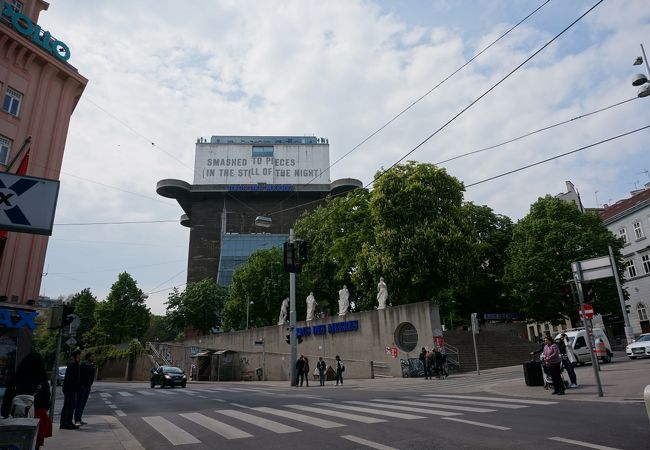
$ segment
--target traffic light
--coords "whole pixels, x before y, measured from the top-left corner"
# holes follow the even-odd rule
[[[585,292],[585,296],[586,302],[590,304],[596,301],[596,295],[593,284],[591,283],[586,283],[584,284],[583,285],[583,291]]]
[[[73,314],[75,309],[74,306],[68,304],[64,304],[63,307],[62,320],[62,324],[63,326],[67,326],[71,324],[74,318]]]
[[[308,242],[303,240],[299,240],[301,241],[297,241],[299,245],[298,258],[299,261],[301,265],[307,262],[308,258]]]
[[[302,336],[297,336],[297,343],[299,344],[303,342],[303,340]],[[290,335],[286,335],[285,338],[285,342],[288,344],[290,344]]]
[[[283,249],[283,257],[284,267],[285,271],[292,272],[296,273],[295,268],[297,258],[296,257],[296,247],[295,242],[285,242]]]

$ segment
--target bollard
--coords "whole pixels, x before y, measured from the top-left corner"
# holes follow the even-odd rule
[[[646,409],[648,415],[649,421],[650,419],[650,385],[647,385],[644,390],[644,398]]]

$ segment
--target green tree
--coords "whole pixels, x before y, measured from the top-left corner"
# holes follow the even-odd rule
[[[384,277],[389,288],[390,302],[395,305],[427,300],[435,300],[442,304],[450,299],[449,290],[462,281],[471,262],[473,240],[465,235],[466,229],[463,223],[462,205],[464,188],[461,182],[434,165],[409,162],[376,176],[375,186],[370,203],[370,209],[374,224],[375,243],[364,246],[363,256],[367,261],[367,270],[375,277],[375,285],[380,275]]]
[[[193,329],[203,334],[208,334],[212,328],[221,327],[221,314],[225,303],[229,295],[228,288],[218,285],[212,278],[207,278],[199,282],[188,283],[185,290],[181,293],[176,288],[170,294],[166,303],[166,316],[171,326],[177,330]]]
[[[93,328],[95,324],[95,311],[98,303],[96,297],[91,293],[90,288],[86,288],[81,291],[73,295],[69,300],[70,304],[74,307],[74,314],[78,315],[80,319],[80,325],[77,331],[77,336],[83,338],[84,334]]]
[[[622,270],[620,251],[622,244],[603,224],[597,214],[580,212],[573,204],[547,195],[531,205],[529,214],[514,225],[512,241],[508,250],[509,259],[505,271],[505,279],[518,303],[519,310],[527,314],[532,320],[557,322],[567,317],[576,317],[577,305],[568,303],[561,289],[567,281],[572,279],[571,262],[608,255],[608,246],[612,246],[618,261],[617,266]],[[598,298],[597,303],[593,305],[597,312],[605,314],[619,310],[617,294],[613,277],[594,283]]]
[[[332,314],[338,312],[338,292],[345,283],[350,293],[350,302],[354,301],[359,309],[372,309],[372,302],[368,299],[374,297],[375,282],[367,273],[359,271],[363,246],[374,243],[372,220],[369,211],[370,193],[364,189],[358,189],[340,197],[328,198],[323,205],[301,218],[296,225],[296,234],[298,238],[308,241],[309,253],[308,261],[304,266],[298,278],[298,298],[303,299],[313,291],[321,309]],[[304,302],[297,302],[300,311],[305,310]]]
[[[53,367],[55,351],[56,347],[58,330],[51,330],[48,328],[50,309],[48,309],[46,314],[39,314],[35,321],[36,327],[33,334],[32,345],[34,350],[39,353],[43,357],[48,370]]]
[[[142,338],[143,342],[157,342],[155,341],[165,342],[175,340],[181,330],[173,326],[167,316],[159,316],[152,314],[150,316],[149,328]]]
[[[150,312],[146,305],[146,296],[137,286],[136,281],[126,271],[118,275],[118,279],[112,286],[106,300],[97,304],[95,314],[96,326],[89,332],[95,342],[101,342],[102,338],[109,344],[120,343],[132,338],[140,338],[148,329],[150,317]]]
[[[256,250],[246,262],[237,268],[234,273],[230,296],[223,307],[223,330],[240,329],[246,328],[246,320],[247,302],[253,301],[249,306],[249,319],[252,326],[265,326],[277,323],[281,304],[284,298],[289,297],[289,275],[284,270],[282,260],[283,251],[279,248]]]

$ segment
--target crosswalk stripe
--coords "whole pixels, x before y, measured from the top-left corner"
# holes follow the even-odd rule
[[[177,394],[175,392],[162,389],[161,389],[156,392],[169,395],[173,395]]]
[[[372,399],[371,402],[391,403],[407,405],[419,407],[419,406],[453,410],[468,412],[475,412],[480,413],[493,412],[497,411],[494,409],[480,408],[465,406],[449,405],[438,403],[433,402],[417,401],[411,401],[379,399]]]
[[[109,398],[113,396],[109,393],[105,393],[101,392],[103,393],[99,393],[100,397],[105,398]]]
[[[143,395],[150,396],[152,396],[157,395],[152,392],[145,390],[139,390],[135,392],[137,392]]]
[[[303,411],[316,413],[324,415],[332,416],[359,422],[366,423],[377,423],[386,422],[386,420],[377,418],[364,416],[355,414],[351,414],[339,411],[334,411],[326,409],[307,406],[301,405],[283,405],[286,407]]]
[[[218,410],[215,412],[241,420],[276,433],[281,434],[302,431],[296,428],[273,421],[236,410]]]
[[[517,405],[495,402],[485,402],[481,401],[465,400],[449,398],[440,398],[436,397],[435,400],[437,402],[473,405],[477,406],[494,407],[506,409],[518,409],[527,408],[530,406],[517,404]]]
[[[327,420],[295,413],[287,411],[264,407],[257,407],[251,409],[269,414],[275,415],[287,418],[293,420],[305,423],[321,428],[330,428],[343,427],[346,425],[343,424]]]
[[[143,417],[142,419],[147,423],[155,430],[161,434],[174,446],[179,445],[200,443],[200,441],[193,436],[177,426],[160,416],[153,416],[151,417]]]
[[[379,450],[398,450],[398,449],[381,444],[370,441],[356,436],[348,435],[343,435],[341,437],[350,441],[372,448]]]
[[[123,417],[127,415],[122,411],[118,409],[119,410],[115,410],[116,414],[121,417]]]
[[[180,416],[196,423],[218,434],[229,440],[252,437],[252,435],[244,431],[201,414],[197,413],[185,413],[180,415]]]
[[[479,422],[462,419],[451,417],[446,417],[442,419],[445,420],[449,420],[468,424],[478,426],[500,430],[510,430],[511,428]]]
[[[387,403],[382,404],[378,403],[359,401],[346,401],[345,403],[353,404],[357,405],[375,407],[381,407],[385,408],[418,413],[441,416],[447,417],[450,416],[462,415],[462,413],[451,412],[447,411],[442,411],[433,409],[429,409],[407,406],[393,404]]]
[[[569,439],[558,437],[550,437],[549,440],[552,440],[565,443],[591,448],[599,450],[617,450],[616,448],[604,446],[596,444],[592,444],[587,442]]]
[[[415,415],[382,410],[366,408],[354,406],[331,403],[318,403],[318,405],[327,407],[347,410],[351,411],[362,412],[370,414],[390,417],[399,418],[410,420],[417,419],[424,419],[424,416],[419,416]]]
[[[516,403],[536,405],[550,405],[555,404],[558,402],[548,401],[544,401],[524,399],[512,398],[491,397],[473,396],[458,395],[438,394],[427,394],[428,397],[442,397],[463,399],[478,400],[483,400],[499,402]]]
[[[121,396],[128,397],[132,396],[134,395],[128,392],[121,391],[119,392],[118,392]]]

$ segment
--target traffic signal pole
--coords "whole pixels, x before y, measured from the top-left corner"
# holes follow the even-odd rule
[[[59,358],[61,346],[62,337],[63,329],[59,327],[57,338],[57,344],[56,344],[53,368],[51,379],[51,405],[49,411],[49,416],[52,421],[54,417],[54,410],[55,406],[57,385],[58,373]]]
[[[297,385],[296,367],[297,359],[297,343],[296,320],[296,300],[295,296],[296,292],[296,275],[292,270],[290,273],[290,315],[289,319],[290,335],[290,369],[289,373],[291,378],[290,383],[292,387]],[[295,240],[294,227],[291,227],[290,232],[289,239],[292,244]]]

